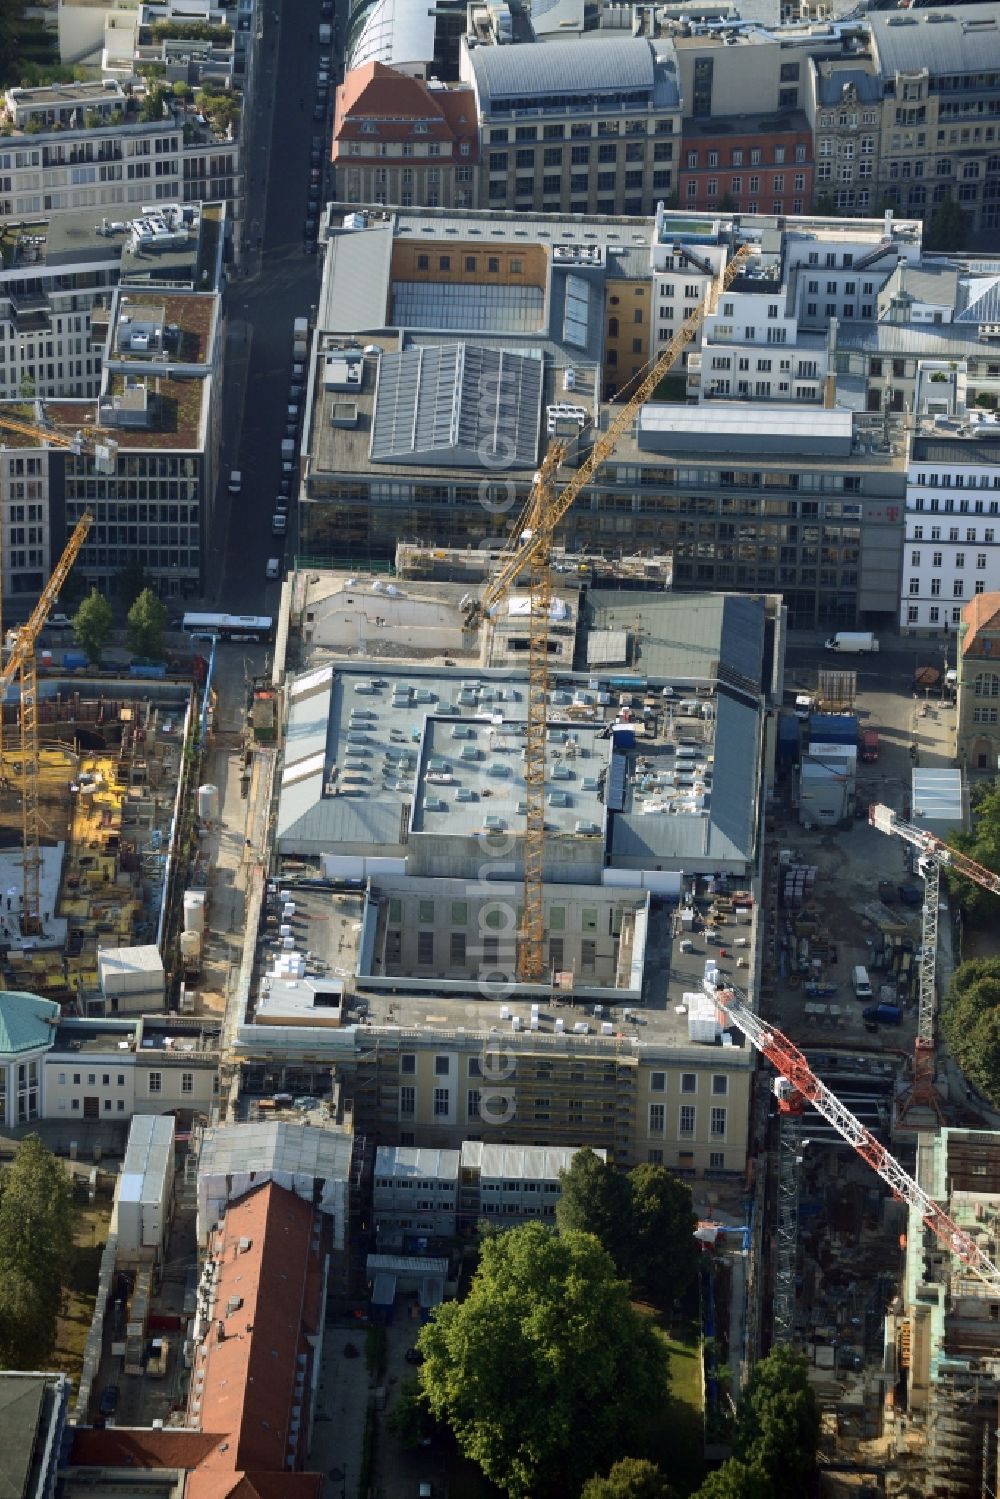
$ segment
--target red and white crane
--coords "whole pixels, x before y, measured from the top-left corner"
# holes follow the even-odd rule
[[[901,1119],[913,1105],[931,1106],[942,1117],[934,1083],[935,1061],[935,1029],[937,1010],[936,970],[941,869],[949,868],[994,894],[1000,895],[1000,877],[922,828],[903,820],[886,804],[873,804],[869,809],[869,823],[879,831],[898,838],[918,851],[918,867],[924,881],[921,957],[919,967],[918,1026],[915,1040],[912,1084],[900,1107]]]
[[[781,1032],[761,1019],[753,1010],[745,993],[731,986],[714,990],[714,997],[721,1011],[773,1065],[779,1074],[774,1089],[782,1113],[800,1112],[806,1101],[820,1113],[888,1185],[896,1197],[918,1211],[923,1222],[941,1244],[996,1294],[1000,1294],[1000,1269],[976,1243],[919,1185],[891,1154],[814,1073],[803,1053]]]

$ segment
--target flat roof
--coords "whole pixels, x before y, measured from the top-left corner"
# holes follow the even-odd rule
[[[700,450],[725,451],[729,443],[752,435],[758,450],[769,442],[793,442],[796,451],[808,456],[817,451],[835,454],[845,447],[850,454],[853,431],[853,413],[845,408],[822,408],[811,405],[733,404],[713,400],[697,407],[651,402],[640,409],[637,426],[639,447],[665,451],[679,443],[696,443]]]
[[[349,1180],[353,1150],[353,1137],[349,1131],[334,1123],[324,1127],[288,1120],[263,1120],[205,1127],[197,1171],[200,1177],[228,1176],[248,1172],[279,1172],[295,1176],[304,1175],[320,1180]]]
[[[460,1154],[459,1150],[394,1146],[378,1146],[376,1152],[374,1175],[376,1179],[390,1177],[395,1181],[420,1179],[457,1182],[460,1168]]]
[[[461,1149],[461,1166],[463,1170],[478,1170],[481,1179],[505,1181],[557,1181],[560,1173],[569,1169],[575,1155],[583,1146],[554,1147],[546,1146],[526,1146],[507,1144],[487,1144],[481,1141],[463,1141]],[[600,1149],[593,1151],[602,1161],[607,1159],[607,1150]]]
[[[298,886],[287,903],[278,889],[268,893],[263,909],[255,988],[249,1018],[262,1025],[296,1024],[335,1027],[344,1022],[347,998],[357,963],[365,899],[361,892],[314,889]],[[286,905],[294,904],[294,914],[285,918]],[[284,927],[292,934],[287,940],[281,933]]]
[[[913,820],[917,825],[933,829],[942,824],[952,827],[964,827],[965,816],[963,774],[960,769],[916,769],[911,770],[911,803]]]

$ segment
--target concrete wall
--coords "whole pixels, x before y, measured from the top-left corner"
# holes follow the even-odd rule
[[[60,0],[57,17],[57,28],[60,63],[68,67],[103,51],[105,21],[112,8],[110,1],[107,5],[75,4]]]

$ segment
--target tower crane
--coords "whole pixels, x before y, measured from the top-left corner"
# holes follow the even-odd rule
[[[613,413],[605,430],[597,434],[590,453],[560,490],[556,488],[559,467],[568,455],[568,445],[557,439],[550,443],[536,474],[524,510],[477,607],[484,616],[496,612],[522,574],[528,574],[530,596],[526,746],[525,758],[526,816],[524,847],[523,915],[518,944],[517,973],[522,981],[539,981],[544,973],[544,912],[543,907],[545,760],[549,671],[548,636],[551,601],[551,557],[554,534],[578,495],[613,454],[621,438],[629,431],[637,414],[717,304],[718,295],[739,275],[750,252],[744,245],[733,255],[721,277],[714,281],[696,310],[687,318],[623,404]]]
[[[48,420],[40,401],[35,402],[33,421],[0,411],[0,430],[9,431],[36,443],[47,442],[78,455],[93,456],[96,473],[115,474],[118,443],[107,437],[102,428],[91,426],[76,428],[63,427]]]
[[[22,775],[22,828],[23,896],[22,930],[34,931],[40,930],[40,867],[39,750],[36,647],[39,636],[89,532],[93,519],[91,512],[85,512],[74,529],[26,624],[19,628],[7,659],[0,670],[0,704],[10,683],[16,674],[19,679],[19,720]]]
[[[924,882],[924,897],[922,913],[922,942],[919,972],[918,1025],[915,1043],[911,1086],[900,1105],[900,1118],[904,1117],[909,1108],[920,1105],[932,1107],[940,1122],[942,1115],[934,1082],[935,1064],[935,1027],[937,1008],[936,975],[940,882],[941,868],[949,868],[992,893],[1000,895],[1000,877],[920,827],[903,820],[886,804],[873,804],[869,810],[869,823],[879,831],[898,838],[918,851],[918,867]]]
[[[714,990],[714,1000],[725,1015],[770,1062],[779,1074],[773,1086],[780,1113],[801,1112],[806,1102],[812,1105],[890,1188],[894,1196],[919,1212],[922,1222],[943,1246],[996,1295],[1000,1295],[1000,1269],[979,1246],[902,1167],[897,1160],[814,1073],[804,1055],[785,1034],[766,1023],[754,1012],[744,991],[728,985]]]

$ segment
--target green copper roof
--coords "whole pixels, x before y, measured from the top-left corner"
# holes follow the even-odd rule
[[[56,1003],[28,993],[13,991],[0,991],[0,1055],[16,1054],[51,1044],[54,1036],[54,1026],[61,1016],[61,1007]]]

